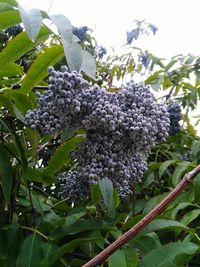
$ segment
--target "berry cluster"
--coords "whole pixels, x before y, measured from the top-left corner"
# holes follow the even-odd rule
[[[180,126],[179,121],[182,119],[180,106],[176,103],[172,103],[167,106],[167,111],[169,112],[170,116],[170,125],[169,134],[172,135],[173,135],[180,131],[181,127]]]
[[[138,56],[138,61],[146,68],[144,69],[148,69],[150,62],[151,58],[150,60],[150,56],[147,50],[144,50],[146,51],[140,53]]]
[[[101,59],[102,59],[105,54],[106,56],[107,50],[102,46],[101,45],[98,49],[98,53],[97,54],[100,60]]]
[[[61,179],[61,194],[74,198],[77,193],[79,197],[86,197],[89,193],[90,185],[98,182],[98,180],[104,177],[111,179],[115,187],[123,198],[130,194],[130,187],[133,182],[140,181],[147,168],[145,160],[156,141],[165,140],[168,135],[169,126],[170,122],[169,115],[164,105],[158,103],[148,88],[142,83],[135,83],[131,81],[124,86],[118,93],[111,93],[95,84],[91,86],[80,74],[74,71],[70,73],[64,65],[60,71],[55,71],[52,67],[48,68],[51,75],[49,78],[49,90],[42,95],[37,92],[38,102],[38,108],[27,112],[26,119],[26,124],[32,128],[37,129],[42,133],[48,133],[52,134],[69,127],[82,127],[86,132],[86,141],[78,145],[78,149],[72,156],[78,163],[75,171],[67,173],[65,177]]]
[[[79,28],[75,27],[73,27],[73,34],[77,36],[80,40],[82,42],[86,40],[86,34],[88,30],[88,27],[87,26],[83,26]]]

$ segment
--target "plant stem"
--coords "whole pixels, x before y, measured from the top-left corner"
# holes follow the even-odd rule
[[[141,220],[128,231],[115,241],[87,263],[81,267],[93,267],[103,262],[104,261],[112,254],[118,249],[120,248],[136,235],[140,231],[148,224],[158,215],[165,210],[166,207],[180,194],[187,185],[196,175],[200,173],[200,165],[198,165],[198,166],[188,173],[184,175],[184,176],[177,186],[155,207]]]

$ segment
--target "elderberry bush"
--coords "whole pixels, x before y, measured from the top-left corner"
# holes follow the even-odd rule
[[[170,135],[174,135],[180,131],[181,127],[180,128],[180,123],[179,123],[182,118],[181,114],[181,110],[180,106],[176,103],[172,103],[167,106],[167,111],[169,112],[170,116],[170,126],[169,133]]]
[[[77,163],[76,169],[61,177],[61,195],[69,197],[73,199],[77,198],[84,198],[89,196],[89,190],[91,185],[96,183],[102,178],[107,177],[112,181],[116,189],[122,197],[127,197],[131,192],[130,188],[133,182],[140,182],[147,167],[145,159],[149,154],[153,145],[158,141],[163,141],[167,138],[170,122],[169,115],[164,104],[158,104],[155,98],[147,86],[142,83],[135,83],[131,81],[124,86],[118,93],[111,93],[95,84],[91,85],[84,79],[81,74],[74,71],[70,73],[66,66],[62,66],[61,71],[56,71],[51,67],[49,67],[50,74],[48,89],[43,95],[37,93],[38,108],[27,112],[25,121],[27,126],[38,130],[42,133],[48,133],[52,134],[71,127],[82,127],[86,133],[86,138],[84,142],[78,145],[77,151],[73,153],[72,157]]]

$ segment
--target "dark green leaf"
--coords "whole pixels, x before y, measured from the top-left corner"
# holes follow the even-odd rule
[[[185,161],[181,163],[176,167],[174,174],[173,172],[172,181],[173,185],[176,186],[182,177],[183,175],[188,169],[191,164],[190,162]]]
[[[101,197],[101,191],[98,184],[95,184],[91,186],[91,190],[92,204],[95,205],[100,201]]]
[[[172,164],[173,164],[177,161],[175,160],[168,160],[164,162],[160,165],[159,170],[159,177],[161,178],[166,169]]]
[[[7,152],[4,147],[4,145],[0,143],[0,172],[1,184],[4,197],[6,202],[9,203],[10,203],[11,192],[13,179],[12,176],[12,166],[10,161],[10,157],[9,157]]]
[[[84,140],[83,136],[79,135],[76,136],[68,140],[62,144],[61,145],[56,151],[49,161],[45,171],[46,174],[50,175],[55,173],[61,169],[64,165],[70,161],[71,157],[70,158],[70,153],[76,149],[78,143],[83,141]]]
[[[47,175],[43,172],[37,169],[36,169],[29,167],[26,170],[25,175],[24,173],[25,178],[31,182],[37,182],[42,183],[46,186],[56,182],[56,178],[53,176],[49,176]]]
[[[194,194],[195,200],[199,205],[200,203],[200,174],[198,174],[194,179],[194,184],[193,189],[194,187]]]
[[[169,263],[171,264],[175,258],[177,256],[181,254],[193,254],[197,252],[198,248],[199,247],[195,244],[190,242],[178,242],[174,243],[171,243],[160,247],[151,251],[140,261],[138,266],[141,267],[157,267],[166,266],[164,267],[171,266]]]
[[[118,250],[114,253],[108,258],[108,266],[111,267],[118,267],[116,266],[125,267],[137,267],[138,259],[137,253],[136,253],[135,249],[130,246],[128,246],[126,247]]]

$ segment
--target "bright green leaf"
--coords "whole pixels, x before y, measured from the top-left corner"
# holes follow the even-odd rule
[[[22,32],[15,37],[11,39],[3,50],[1,51],[0,56],[0,68],[3,68],[10,63],[14,62],[22,56],[33,48],[39,42],[44,42],[48,37],[50,33],[49,29],[45,27],[42,27],[40,31],[37,39],[35,43],[31,41],[28,37],[25,32]],[[1,22],[1,18],[0,17],[0,20]]]
[[[71,158],[70,155],[70,153],[76,149],[78,143],[83,141],[84,140],[83,136],[79,135],[76,136],[68,140],[61,145],[56,151],[49,161],[45,171],[46,174],[49,175],[54,174],[62,168],[63,168],[65,164],[69,162]]]
[[[11,63],[4,66],[4,67],[0,69],[0,78],[9,77],[19,75],[23,73],[23,68],[17,64],[13,63]]]
[[[6,3],[2,2],[0,2],[0,13],[3,12],[11,10],[13,10],[13,7],[10,5]]]
[[[27,73],[27,74],[22,82],[21,92],[26,93],[30,91],[44,79],[48,74],[48,67],[53,65],[61,59],[63,58],[64,54],[62,46],[56,45],[58,46],[52,46],[48,48],[42,53],[39,54],[37,58],[31,66]]]
[[[16,24],[19,24],[21,21],[21,19],[18,11],[13,10],[11,11],[7,11],[0,13],[0,30],[2,30],[12,26]]]

